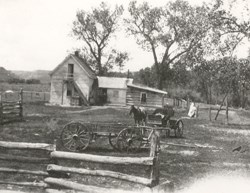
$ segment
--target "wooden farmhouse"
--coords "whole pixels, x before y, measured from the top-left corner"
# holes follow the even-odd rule
[[[75,54],[71,54],[64,59],[50,74],[51,80],[50,102],[52,105],[73,106],[103,105],[132,105],[132,104],[140,106],[162,106],[164,99],[168,92],[140,85],[133,84],[133,79],[127,78],[110,77],[106,77],[96,76],[93,70],[89,66],[81,57],[80,58],[77,51]]]
[[[64,59],[50,74],[51,79],[50,102],[52,104],[59,105],[72,106],[76,106],[89,105],[90,97],[92,89],[92,86],[96,78],[95,74],[89,66],[85,64],[85,62],[78,56],[78,52],[76,52],[75,55],[71,54]]]

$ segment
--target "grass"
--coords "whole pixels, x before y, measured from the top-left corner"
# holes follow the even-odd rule
[[[234,163],[247,163],[250,157],[249,150],[249,135],[242,132],[248,130],[248,126],[243,125],[248,123],[249,111],[240,112],[236,111],[237,115],[237,119],[242,117],[245,122],[236,124],[235,117],[230,115],[229,123],[234,123],[225,126],[225,115],[220,114],[217,121],[210,122],[208,118],[208,111],[200,108],[199,117],[195,119],[185,119],[187,112],[178,110],[175,114],[176,119],[182,117],[185,126],[183,138],[174,138],[172,130],[170,138],[161,137],[160,170],[161,183],[168,179],[174,183],[177,190],[185,188],[199,179],[215,173],[227,173],[234,172],[239,170],[248,171],[248,168],[240,168],[226,167],[222,164],[227,162]],[[30,142],[52,143],[57,138],[59,150],[64,150],[60,143],[60,135],[65,124],[73,120],[78,120],[84,122],[96,123],[99,125],[104,125],[107,123],[119,123],[133,124],[132,118],[128,116],[128,109],[124,108],[114,108],[110,107],[93,110],[88,110],[85,108],[67,108],[46,106],[42,104],[25,104],[24,109],[24,117],[25,121],[7,124],[0,127],[0,140],[5,141]],[[91,144],[90,149],[85,152],[90,153],[104,155],[127,156],[127,154],[116,152],[109,146],[107,138],[99,138],[95,143]],[[124,171],[140,175],[146,175],[145,169],[141,168],[127,167],[116,167],[108,165],[100,166],[99,164],[81,163],[75,163],[67,161],[66,165],[76,165],[95,169],[102,168],[110,169],[111,168],[121,172]],[[121,187],[128,189],[132,187],[141,188],[129,183],[123,183],[107,178],[108,179],[97,178],[93,180],[76,176],[75,180],[82,180],[86,183],[96,185],[101,184],[108,187],[112,186]],[[242,153],[231,151],[240,145],[246,151]],[[196,148],[192,147],[181,147],[168,144],[183,144],[197,146]],[[130,154],[129,156],[146,156],[149,152],[142,152],[137,154]],[[8,178],[13,179],[9,174],[8,176],[1,174],[0,179]],[[21,176],[15,174],[14,180],[22,180]],[[5,163],[1,163],[1,167],[6,166]],[[27,188],[24,189],[28,191],[34,191]],[[96,128],[102,131],[103,127]],[[212,112],[213,118],[216,112]],[[119,132],[117,129],[112,132]],[[31,168],[36,167],[31,164]],[[33,179],[29,175],[28,178]]]

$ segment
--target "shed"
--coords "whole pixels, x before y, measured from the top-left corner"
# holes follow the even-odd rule
[[[165,91],[149,87],[142,85],[138,85],[130,83],[128,84],[127,85],[126,104],[129,105],[134,105],[150,107],[162,107],[164,103],[164,99],[167,95],[168,93]]]
[[[97,77],[98,81],[98,90],[97,90],[99,102],[101,104],[123,105],[126,105],[126,100],[127,84],[131,84],[133,81],[133,79],[124,78],[112,77],[105,77],[99,76]]]

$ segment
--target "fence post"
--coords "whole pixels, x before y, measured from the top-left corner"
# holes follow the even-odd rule
[[[227,125],[229,120],[227,119],[229,118],[228,115],[228,97],[226,97],[226,123]]]
[[[3,112],[2,101],[0,101],[0,126],[3,122]]]
[[[150,143],[151,147],[150,148],[150,157],[154,157],[153,166],[152,164],[151,170],[150,177],[152,180],[152,187],[158,185],[159,183],[159,155],[158,157],[159,150],[160,146],[159,148],[160,143],[159,138],[154,129],[153,132],[151,136]]]
[[[211,121],[211,106],[209,106],[209,121]]]
[[[20,92],[20,96],[19,100],[20,110],[19,115],[22,121],[23,117],[23,89],[21,88]]]
[[[199,116],[199,105],[197,105],[196,110],[196,116],[195,114],[196,118]]]
[[[162,107],[164,107],[164,103],[165,95],[164,93],[162,96]]]
[[[189,96],[187,99],[187,112],[189,112],[190,103]]]

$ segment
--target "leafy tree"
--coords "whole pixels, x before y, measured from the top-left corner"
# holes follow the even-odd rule
[[[186,2],[181,0],[178,0],[174,2],[170,2],[164,7],[159,8],[157,7],[151,8],[147,2],[140,5],[137,5],[136,1],[132,1],[129,6],[130,18],[126,19],[125,21],[127,25],[127,32],[135,37],[138,44],[145,50],[152,52],[154,60],[154,64],[158,80],[158,88],[162,90],[163,84],[170,74],[170,69],[172,64],[180,59],[180,57],[192,51],[199,43],[203,39],[210,28],[207,15],[208,9],[206,6],[198,7],[193,7]]]
[[[119,27],[118,22],[120,18],[123,13],[123,6],[116,6],[114,10],[113,10],[104,3],[102,2],[98,8],[94,8],[91,12],[87,12],[83,10],[77,12],[76,19],[73,23],[73,34],[78,40],[82,40],[85,44],[82,50],[82,54],[84,59],[91,65],[98,75],[103,75],[113,68],[116,63],[121,69],[123,66],[125,61],[128,60],[128,54],[124,52],[120,52],[114,49],[110,49],[108,46],[112,38],[115,34]]]
[[[135,83],[139,83],[150,87],[155,87],[157,84],[156,79],[156,75],[155,71],[152,66],[151,68],[147,67],[147,68],[142,69],[138,72],[134,74],[134,81]]]

